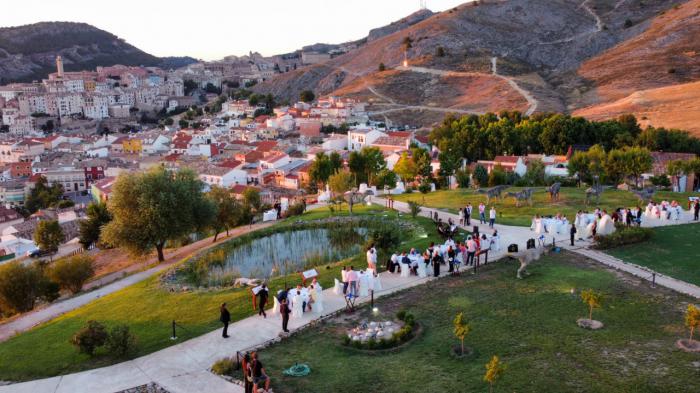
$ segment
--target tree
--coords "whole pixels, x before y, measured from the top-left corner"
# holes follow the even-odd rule
[[[481,165],[477,165],[474,171],[473,178],[476,182],[477,186],[482,187],[486,186],[488,183],[489,176],[487,171],[486,168]]]
[[[68,258],[64,258],[60,259],[53,264],[48,271],[48,275],[50,279],[59,285],[61,289],[68,290],[75,294],[81,291],[85,282],[94,275],[93,260],[90,256],[81,254]]]
[[[342,160],[339,155],[335,152],[329,156],[322,152],[316,154],[316,157],[309,169],[310,180],[317,183],[320,186],[326,184],[330,176],[338,171],[342,165]]]
[[[493,386],[507,368],[502,364],[498,356],[494,355],[493,356],[490,361],[485,365],[486,371],[484,376],[484,380],[489,384],[489,391],[493,393]]]
[[[64,240],[64,235],[60,225],[57,220],[46,220],[42,221],[39,221],[34,233],[34,240],[40,250],[53,254],[57,252],[60,245]]]
[[[585,290],[581,292],[581,297],[584,303],[588,305],[589,309],[589,320],[592,320],[592,313],[594,308],[600,308],[602,304],[602,295],[591,290]]]
[[[57,205],[62,198],[63,194],[63,187],[57,183],[49,187],[46,177],[41,176],[27,197],[25,202],[25,206],[29,213],[32,214],[41,209],[45,209]]]
[[[309,90],[305,90],[300,93],[300,99],[302,102],[309,103],[314,101],[315,99],[315,95],[313,91]]]
[[[55,300],[58,296],[58,288],[49,281],[44,274],[38,263],[34,263],[30,265],[25,265],[20,262],[12,261],[0,265],[0,309],[5,313],[11,314],[25,312],[33,309],[38,299],[42,299],[49,302]]]
[[[380,172],[385,169],[387,164],[383,154],[379,148],[373,147],[365,147],[361,150],[361,154],[363,158],[365,176],[367,180],[368,185],[374,185],[376,180],[376,175]]]
[[[488,177],[488,187],[492,187],[506,184],[507,180],[507,175],[505,171],[500,164],[493,167]]]
[[[523,179],[527,185],[532,186],[545,186],[545,168],[544,163],[540,160],[531,160],[527,165],[527,171],[523,177]]]
[[[394,166],[394,172],[405,182],[409,182],[415,180],[418,173],[418,169],[414,161],[410,158],[406,152],[403,152],[400,158]]]
[[[178,124],[181,129],[184,129],[189,127],[189,122],[183,119],[179,120]]]
[[[333,193],[342,195],[346,192],[351,190],[354,186],[354,180],[353,176],[349,173],[344,171],[340,171],[329,178],[328,183],[330,188]]]
[[[105,345],[108,338],[108,334],[106,329],[103,324],[93,320],[88,321],[86,326],[74,334],[70,341],[78,350],[81,353],[88,354],[89,356],[93,356],[97,348]]]
[[[408,52],[413,46],[413,40],[411,37],[407,36],[402,40],[402,46],[404,53],[404,63],[407,64],[408,62]]]
[[[366,167],[365,158],[359,151],[352,151],[348,157],[348,168],[351,174],[354,176],[356,185],[367,182],[366,176],[366,172],[365,167]]]
[[[94,202],[89,204],[86,210],[87,218],[79,222],[79,239],[81,244],[85,249],[89,249],[91,246],[99,241],[100,236],[103,226],[110,222],[112,218],[107,206],[104,202]]]
[[[441,176],[449,179],[460,167],[462,164],[462,160],[459,154],[453,149],[449,149],[442,152],[437,156],[440,162],[440,168],[439,172]],[[450,186],[452,184],[447,184]]]
[[[696,328],[700,327],[700,310],[694,304],[689,304],[686,310],[685,319],[685,325],[690,329],[690,333],[689,340],[692,344],[693,340],[694,332]]]
[[[469,169],[461,169],[456,172],[456,179],[457,183],[460,188],[469,188],[470,184],[471,176]]]
[[[383,189],[384,187],[388,187],[393,188],[396,184],[397,178],[396,174],[392,171],[388,169],[382,169],[377,175],[375,179],[375,184],[379,189]]]
[[[116,325],[110,329],[110,330],[105,341],[105,345],[110,354],[119,358],[124,357],[133,352],[136,346],[136,337],[131,332],[128,326],[124,325]]]
[[[215,234],[213,241],[215,243],[220,232],[226,231],[228,236],[229,229],[233,227],[237,224],[237,220],[239,216],[239,202],[233,197],[229,191],[224,188],[217,186],[213,186],[207,194],[207,199],[215,206],[216,214],[215,218],[212,221],[212,229],[214,230]]]
[[[155,248],[160,262],[164,261],[163,249],[167,241],[182,238],[198,228],[210,224],[201,220],[202,204],[209,204],[202,192],[203,184],[192,170],[185,169],[172,173],[162,167],[157,167],[149,171],[136,174],[123,174],[118,177],[113,187],[113,191],[108,208],[114,219],[103,228],[102,240],[112,245],[126,248],[132,255],[141,256]]]
[[[244,205],[252,209],[256,212],[260,212],[259,211],[262,205],[262,202],[259,190],[253,187],[247,187],[243,192],[242,197],[243,195],[243,201]]]
[[[453,321],[454,330],[453,331],[455,336],[460,340],[461,344],[461,354],[464,355],[464,342],[465,338],[470,331],[471,328],[469,324],[464,320],[464,316],[462,312],[458,313]]]
[[[635,185],[639,186],[639,179],[643,173],[645,173],[651,170],[653,165],[653,160],[650,152],[648,149],[640,147],[626,147],[624,150],[626,174],[633,176],[635,179]]]

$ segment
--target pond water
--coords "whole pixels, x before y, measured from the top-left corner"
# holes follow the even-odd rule
[[[288,231],[270,235],[236,247],[225,252],[222,263],[213,264],[209,268],[207,279],[209,285],[219,285],[228,281],[233,277],[240,277],[264,279],[277,275],[281,275],[301,271],[314,266],[330,263],[350,257],[359,253],[367,232],[365,228],[344,227],[328,229],[323,228]]]

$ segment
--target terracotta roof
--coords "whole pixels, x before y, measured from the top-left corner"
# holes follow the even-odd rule
[[[251,145],[255,146],[257,151],[264,152],[268,152],[275,148],[277,146],[277,142],[275,141],[258,141],[260,142],[255,142]]]

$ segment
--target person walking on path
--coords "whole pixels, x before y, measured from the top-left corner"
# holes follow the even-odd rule
[[[289,307],[287,297],[283,298],[280,304],[280,313],[282,317],[282,328],[284,333],[289,333],[288,326],[291,310]]]
[[[268,299],[268,290],[266,286],[266,284],[262,284],[262,286],[258,294],[259,302],[258,307],[259,305],[259,311],[258,316],[262,315],[265,319],[266,317],[265,306],[266,306]]]
[[[698,200],[696,200],[694,206],[694,220],[697,221],[699,220],[700,216],[700,199]]]
[[[466,226],[470,226],[471,224],[470,220],[471,218],[473,208],[471,204],[472,203],[468,203],[466,209],[465,208],[466,213],[465,214]]]
[[[574,246],[575,244],[575,237],[577,230],[575,225],[571,225],[570,232],[570,242],[571,246]]]
[[[480,224],[486,224],[485,211],[485,205],[482,203],[480,203],[478,207],[479,213]]]
[[[223,339],[224,338],[229,338],[228,331],[228,326],[231,320],[231,317],[229,311],[227,310],[226,303],[222,303],[220,307],[220,320],[223,324],[224,326],[222,334]]]
[[[496,210],[494,206],[492,206],[489,213],[489,227],[492,228],[493,228],[495,223],[497,214],[496,215]]]

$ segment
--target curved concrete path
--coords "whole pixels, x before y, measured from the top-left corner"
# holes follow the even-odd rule
[[[255,348],[278,338],[281,330],[281,319],[277,314],[266,319],[254,316],[230,325],[231,339],[222,339],[218,330],[134,360],[98,369],[62,376],[4,386],[0,386],[0,393],[111,393],[155,382],[173,393],[220,393],[243,392],[242,387],[228,382],[210,373],[208,369],[217,359]],[[581,254],[612,267],[618,268],[643,278],[649,275],[648,271],[612,258],[604,254],[586,249],[590,242],[583,241],[571,248],[568,243],[568,234],[547,234],[546,243],[556,241],[558,246]],[[515,243],[523,247],[528,239],[536,237],[530,228],[495,225],[501,236],[501,251],[489,255],[491,261],[496,261],[506,255],[507,244]],[[403,277],[386,272],[380,274],[384,290],[374,292],[377,298],[408,288],[423,284],[436,278]],[[325,289],[324,294],[324,316],[345,309],[344,297],[333,294],[331,289]],[[677,280],[670,283],[662,279],[657,279],[657,284],[700,298],[700,289]],[[290,319],[290,329],[294,331],[303,328],[322,316],[314,313],[305,313],[302,319]],[[442,220],[450,218],[458,222],[459,217],[455,214],[433,209],[424,208],[421,215],[427,216],[437,211]],[[687,212],[681,222],[658,221],[656,225],[673,225],[691,222]],[[394,201],[394,209],[408,214],[409,209],[407,203]],[[373,197],[372,202],[379,205],[387,203],[384,199]],[[490,233],[487,225],[480,225],[481,232]],[[369,298],[361,298],[360,303],[368,303]]]

